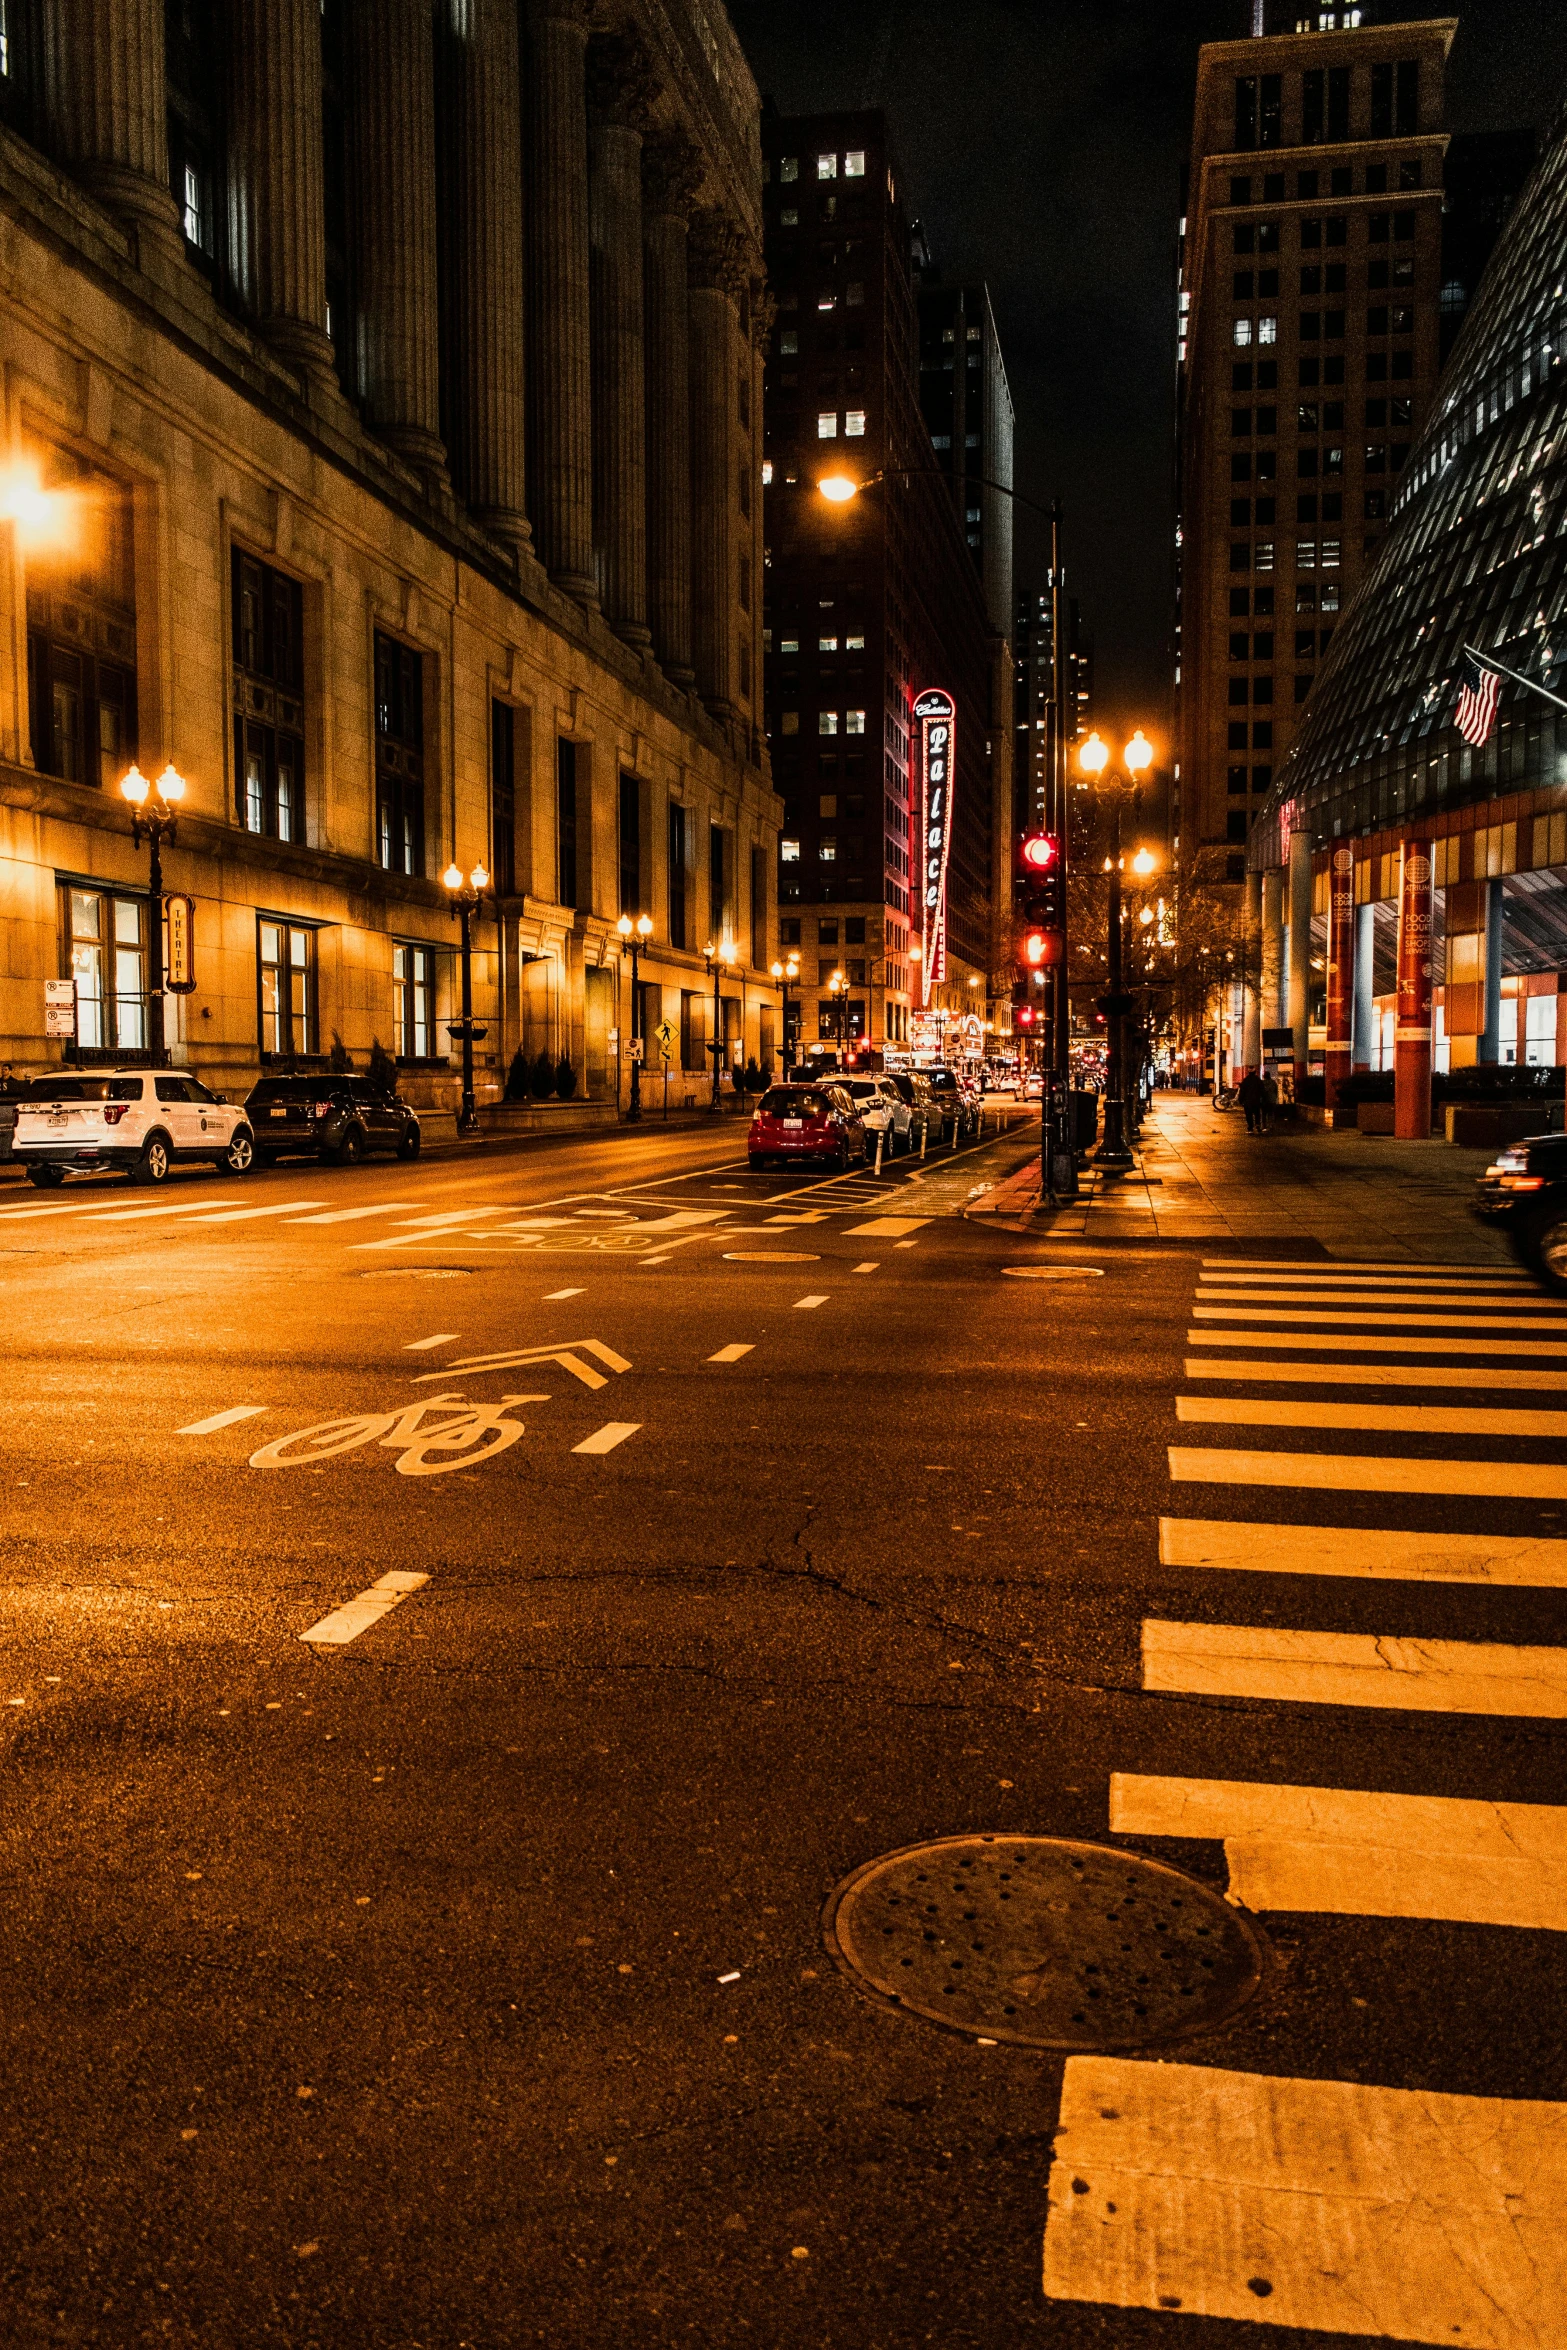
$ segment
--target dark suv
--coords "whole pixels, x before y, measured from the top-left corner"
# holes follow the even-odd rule
[[[1567,1134],[1547,1134],[1528,1138],[1504,1149],[1478,1180],[1474,1212],[1483,1219],[1500,1225],[1515,1256],[1550,1290],[1567,1294]]]
[[[419,1155],[421,1136],[418,1118],[409,1106],[369,1078],[328,1075],[262,1078],[247,1097],[246,1112],[255,1137],[256,1158],[264,1164],[285,1156],[312,1156],[352,1165],[373,1151],[389,1151],[408,1161]]]
[[[976,1102],[952,1068],[938,1065],[927,1068],[924,1073],[933,1095],[944,1133],[954,1124],[959,1137],[970,1137],[978,1131],[979,1115]]]

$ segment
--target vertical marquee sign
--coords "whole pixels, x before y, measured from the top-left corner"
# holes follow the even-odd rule
[[[915,751],[922,801],[922,928],[921,1002],[928,1008],[934,987],[946,977],[946,898],[951,832],[955,731],[955,705],[952,696],[942,689],[925,689],[915,699],[913,706],[916,736]]]

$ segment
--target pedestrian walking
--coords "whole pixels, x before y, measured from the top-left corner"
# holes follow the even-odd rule
[[[1260,1116],[1260,1131],[1265,1134],[1270,1131],[1280,1106],[1280,1092],[1276,1078],[1270,1073],[1261,1079],[1262,1097]]]
[[[1241,1080],[1238,1089],[1238,1100],[1245,1114],[1247,1132],[1253,1134],[1260,1132],[1264,1101],[1264,1086],[1262,1078],[1254,1071],[1249,1071]]]

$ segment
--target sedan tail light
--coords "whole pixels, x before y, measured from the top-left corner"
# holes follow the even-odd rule
[[[317,1101],[313,1106],[314,1115],[318,1118],[325,1118],[331,1111],[333,1107],[332,1101]]]
[[[125,1103],[111,1103],[104,1105],[102,1112],[103,1121],[106,1125],[115,1126],[122,1121],[130,1105]]]

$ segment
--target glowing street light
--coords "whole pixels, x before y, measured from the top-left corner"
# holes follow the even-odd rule
[[[639,1048],[642,1043],[640,1014],[639,973],[639,955],[652,933],[654,923],[646,913],[641,914],[634,920],[624,912],[618,919],[617,930],[624,947],[629,946],[631,958],[631,1072],[627,1122],[640,1122],[642,1115],[640,1092],[641,1055]]]
[[[148,1045],[153,1066],[162,1066],[165,1058],[164,1008],[162,843],[176,839],[178,807],[185,797],[186,782],[170,762],[155,782],[150,783],[133,762],[122,780],[119,791],[132,810],[132,846],[139,846],[144,833],[149,845]]]
[[[1124,1015],[1132,1007],[1123,987],[1121,886],[1123,866],[1120,793],[1112,793],[1112,845],[1104,867],[1108,881],[1107,992],[1101,1003],[1108,1022],[1104,1135],[1095,1157],[1102,1168],[1125,1169],[1134,1164],[1126,1133]],[[1078,749],[1079,769],[1095,783],[1118,780],[1111,768],[1110,748],[1096,729]],[[1125,778],[1136,788],[1153,761],[1153,747],[1140,726],[1121,749],[1120,766]],[[1152,852],[1145,848],[1133,854],[1132,869],[1140,878],[1152,873],[1157,865]]]
[[[715,1113],[721,1112],[721,1074],[723,1045],[721,1001],[721,983],[724,972],[733,973],[737,952],[731,939],[725,935],[717,944],[710,938],[703,949],[707,970],[713,981],[713,1035],[711,1049],[713,1056],[713,1087],[710,1110]]]
[[[846,473],[836,473],[820,478],[817,485],[820,494],[832,504],[845,504],[851,501],[859,494],[862,484]]]
[[[488,1029],[475,1026],[472,1015],[472,922],[491,879],[482,863],[477,863],[466,877],[455,861],[442,873],[443,886],[447,889],[453,912],[460,917],[461,1022],[447,1024],[449,1032],[458,1036],[462,1047],[462,1097],[457,1130],[462,1133],[476,1132],[478,1127],[473,1071],[473,1045],[476,1038],[484,1038]]]
[[[36,466],[20,460],[0,471],[0,520],[12,524],[22,550],[42,551],[67,548],[77,536],[80,498],[72,491],[46,488]]]
[[[794,1065],[789,1026],[789,986],[799,978],[800,966],[798,955],[791,952],[786,963],[775,959],[770,966],[771,975],[780,989],[782,1029],[781,1055],[783,1068],[786,1076]]]

